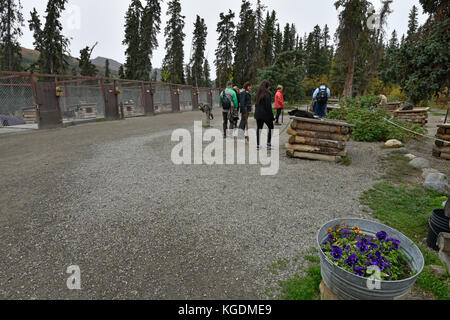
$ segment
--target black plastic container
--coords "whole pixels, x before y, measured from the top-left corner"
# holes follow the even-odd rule
[[[427,239],[427,245],[433,250],[437,251],[440,249],[437,245],[437,239],[440,233],[450,233],[450,218],[445,216],[445,210],[441,209],[436,209],[431,216],[429,222],[430,227],[429,232]]]

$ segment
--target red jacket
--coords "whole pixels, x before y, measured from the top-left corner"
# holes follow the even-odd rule
[[[282,90],[278,90],[275,96],[275,108],[278,109],[284,109],[284,99]]]

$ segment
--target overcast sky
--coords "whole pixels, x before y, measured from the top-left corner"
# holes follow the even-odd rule
[[[124,53],[125,49],[122,43],[124,36],[124,17],[131,0],[69,0],[68,8],[63,16],[64,35],[71,38],[70,52],[72,56],[79,57],[79,51],[87,45],[91,46],[98,41],[99,43],[94,52],[92,58],[99,56],[110,58],[123,63],[125,59]],[[311,32],[314,26],[318,24],[322,27],[327,23],[333,35],[338,23],[337,12],[333,4],[336,0],[262,0],[269,10],[275,9],[280,25],[284,26],[287,22],[295,24],[300,35]],[[217,43],[216,26],[221,12],[227,12],[231,8],[238,16],[242,0],[181,0],[182,6],[182,14],[186,16],[185,35],[185,63],[189,59],[191,52],[191,45],[193,26],[197,14],[204,18],[208,28],[207,57],[213,67],[214,53]],[[394,11],[389,19],[388,30],[389,34],[395,29],[401,34],[406,33],[410,8],[414,5],[419,6],[419,21],[422,25],[426,20],[426,16],[422,14],[422,8],[418,0],[394,0],[392,7]],[[163,0],[162,31],[158,38],[160,46],[152,59],[153,67],[160,67],[164,56],[164,39],[163,30],[167,20],[166,13],[168,0]],[[27,22],[30,18],[30,11],[35,7],[39,14],[44,15],[47,1],[41,0],[22,0],[24,17]],[[33,49],[33,38],[27,23],[23,30],[24,34],[20,41],[22,46]],[[380,0],[371,0],[376,9],[380,7]]]

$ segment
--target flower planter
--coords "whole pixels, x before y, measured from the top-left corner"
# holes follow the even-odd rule
[[[359,219],[340,219],[326,223],[319,231],[317,237],[317,243],[320,252],[321,270],[323,280],[328,288],[337,296],[343,300],[395,300],[403,298],[410,291],[424,267],[424,259],[422,254],[418,247],[409,239],[404,235],[396,230],[376,222]],[[351,273],[339,267],[321,250],[321,246],[328,236],[328,230],[344,222],[348,227],[358,227],[366,235],[375,237],[378,232],[382,230],[386,231],[391,237],[400,240],[400,249],[408,259],[410,268],[415,271],[415,275],[407,279],[398,281],[378,281],[377,286],[375,289],[367,284],[371,281],[366,278]]]

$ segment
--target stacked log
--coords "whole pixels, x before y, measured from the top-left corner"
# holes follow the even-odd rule
[[[27,125],[28,124],[33,124],[37,123],[36,108],[34,107],[30,108],[26,108],[22,109],[23,111],[23,118]]]
[[[429,108],[415,108],[417,109],[401,111],[403,110],[396,110],[394,113],[394,118],[403,121],[421,125],[422,127],[426,125],[428,122],[428,114]]]
[[[355,127],[346,123],[327,120],[321,120],[292,117],[291,127],[286,131],[290,136],[288,143],[286,143],[287,155],[293,158],[339,162],[347,155],[346,149],[346,142],[349,141],[352,130]]]
[[[441,125],[438,125],[438,131],[436,137],[441,140],[436,140],[433,150],[433,156],[439,158],[447,160],[450,160],[450,124],[445,124]],[[440,141],[443,140],[445,141]]]
[[[392,114],[394,115],[396,111],[400,109],[402,104],[401,102],[396,102],[392,103],[389,103],[385,105],[381,105],[378,107],[384,110],[388,111]]]

